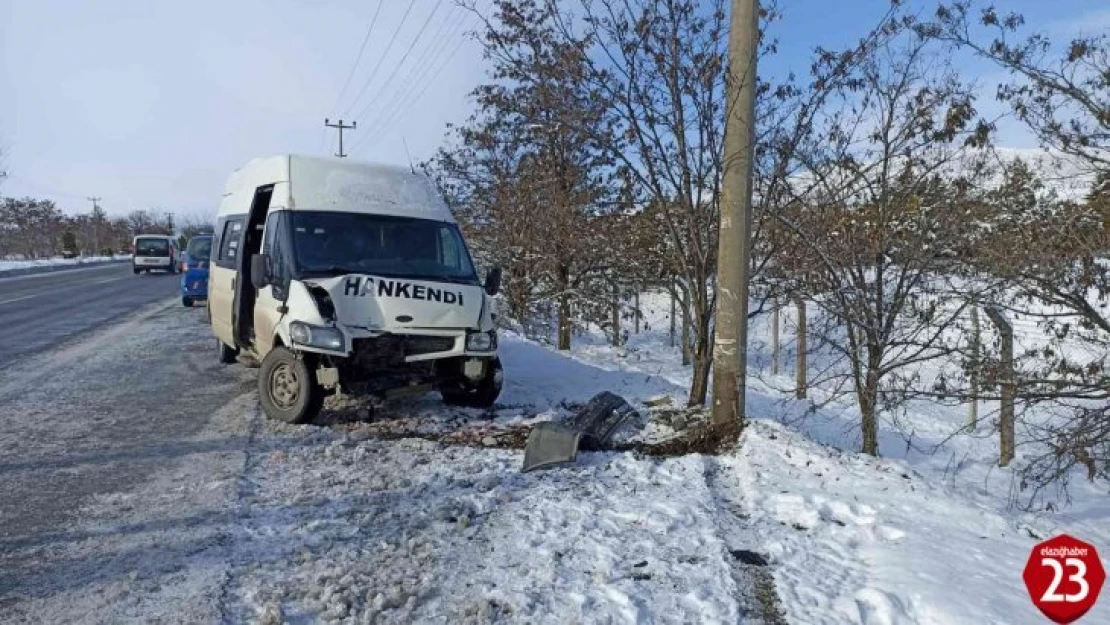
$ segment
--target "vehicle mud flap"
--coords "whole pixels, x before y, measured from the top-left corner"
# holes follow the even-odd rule
[[[582,433],[581,447],[585,450],[599,450],[605,448],[616,431],[630,419],[639,417],[638,412],[623,398],[611,392],[604,391],[591,398],[587,404],[572,417],[569,424],[571,428]]]
[[[533,470],[575,462],[581,437],[581,432],[553,422],[544,422],[537,425],[531,430],[525,450],[522,472],[528,472]]]

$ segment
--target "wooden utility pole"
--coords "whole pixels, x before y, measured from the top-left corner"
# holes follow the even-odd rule
[[[1014,421],[1015,415],[1016,382],[1013,364],[1013,331],[1012,326],[1001,312],[996,307],[985,307],[985,311],[1000,333],[1001,343],[1000,365],[999,378],[1001,400],[999,426],[1000,442],[1000,455],[999,466],[1006,467],[1013,460],[1015,451],[1015,426]]]
[[[357,129],[357,121],[347,125],[344,124],[342,119],[338,120],[338,123],[330,123],[329,119],[325,117],[325,126],[338,129],[339,150],[336,156],[340,158],[343,158],[347,156],[344,152],[344,142],[343,144],[344,130],[352,129],[350,130]]]
[[[750,253],[751,202],[755,124],[755,104],[759,5],[758,0],[732,0],[729,39],[729,71],[726,99],[727,118],[725,127],[723,184],[719,233],[717,314],[713,356],[712,421],[716,426],[743,425],[746,378],[748,293]]]

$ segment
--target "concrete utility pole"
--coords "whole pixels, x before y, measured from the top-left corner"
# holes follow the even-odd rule
[[[726,103],[727,116],[724,144],[724,172],[719,234],[717,316],[713,357],[712,422],[719,427],[737,421],[743,424],[746,383],[747,329],[751,210],[758,31],[759,0],[732,0],[729,39],[729,75]]]
[[[325,117],[325,126],[338,129],[339,143],[339,150],[336,156],[342,158],[348,156],[344,153],[343,142],[344,130],[357,128],[357,121],[347,125],[344,124],[342,119],[338,120],[338,123],[330,123],[329,119]]]
[[[103,199],[100,197],[86,197],[93,205],[91,223],[92,221],[94,244],[94,248],[92,256],[98,256],[101,249],[99,243],[99,220],[101,216],[100,208],[98,202]]]

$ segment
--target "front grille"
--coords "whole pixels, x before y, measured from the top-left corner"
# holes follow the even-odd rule
[[[455,341],[454,337],[446,337],[411,335],[398,335],[389,334],[378,337],[361,339],[354,339],[352,359],[360,366],[368,370],[373,370],[396,366],[403,363],[405,357],[448,351],[454,348]]]
[[[406,337],[405,346],[406,355],[417,355],[449,351],[454,348],[455,342],[455,337],[423,336],[411,336]]]

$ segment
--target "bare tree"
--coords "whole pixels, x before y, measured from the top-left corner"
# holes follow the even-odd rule
[[[928,36],[951,42],[999,65],[1013,75],[1013,81],[999,86],[998,99],[1010,105],[1015,115],[1033,131],[1043,145],[1072,156],[1089,165],[1091,172],[1105,172],[1110,168],[1110,38],[1104,33],[1073,38],[1061,47],[1055,47],[1047,35],[1037,32],[1020,36],[1026,20],[1018,13],[1000,14],[992,4],[976,11],[974,2],[962,0],[938,8],[935,21],[921,26],[921,32]],[[978,25],[991,29],[994,35],[985,39],[972,34],[973,27]]]
[[[963,236],[958,212],[973,184],[967,179],[979,170],[968,162],[973,147],[981,147],[988,138],[988,128],[976,119],[972,90],[931,47],[930,41],[914,33],[912,17],[892,23],[886,32],[894,36],[874,47],[857,65],[834,103],[819,119],[818,144],[805,154],[806,172],[799,185],[805,189],[782,221],[794,237],[792,245],[809,251],[804,257],[811,264],[799,286],[837,324],[810,326],[811,337],[842,357],[861,410],[862,451],[878,455],[878,413],[900,407],[922,382],[908,373],[914,366],[952,353],[945,331],[962,315],[963,304],[942,302],[941,294],[972,286],[953,284],[953,278],[943,272],[942,253]]]
[[[617,207],[610,182],[612,169],[605,154],[596,146],[596,138],[607,134],[603,100],[582,78],[584,58],[579,43],[562,40],[546,7],[532,0],[520,2],[498,0],[481,36],[487,58],[492,62],[491,82],[475,90],[479,110],[456,134],[458,147],[441,151],[434,165],[465,222],[488,251],[514,262],[510,275],[519,268],[524,274],[506,285],[511,307],[517,315],[529,316],[537,304],[554,303],[558,349],[569,349],[578,309],[595,277],[616,263],[607,249],[610,221],[604,218]]]
[[[975,2],[961,1],[939,7],[934,21],[921,27],[921,32],[990,60],[1010,73],[1011,81],[1000,86],[997,95],[1045,146],[1066,155],[1094,179],[1090,192],[1083,202],[1063,202],[1044,191],[1043,184],[1027,166],[1015,164],[993,197],[1006,202],[1007,210],[998,214],[998,226],[1006,227],[1007,237],[995,236],[984,241],[976,269],[1004,279],[1008,286],[1006,303],[1023,315],[1040,321],[1047,343],[1021,359],[1025,364],[1019,378],[1019,396],[1042,415],[1028,421],[1026,441],[1030,454],[1022,471],[1024,483],[1037,492],[1046,485],[1066,482],[1071,469],[1082,465],[1090,477],[1110,475],[1110,337],[1110,317],[1105,304],[1110,298],[1110,263],[1105,262],[1110,246],[1110,64],[1110,39],[1104,32],[1054,43],[1045,33],[1029,32],[1020,13],[1000,14],[992,5],[976,9]],[[1096,357],[1076,358],[1075,345],[1086,347]],[[990,34],[981,37],[979,27],[985,27]]]

